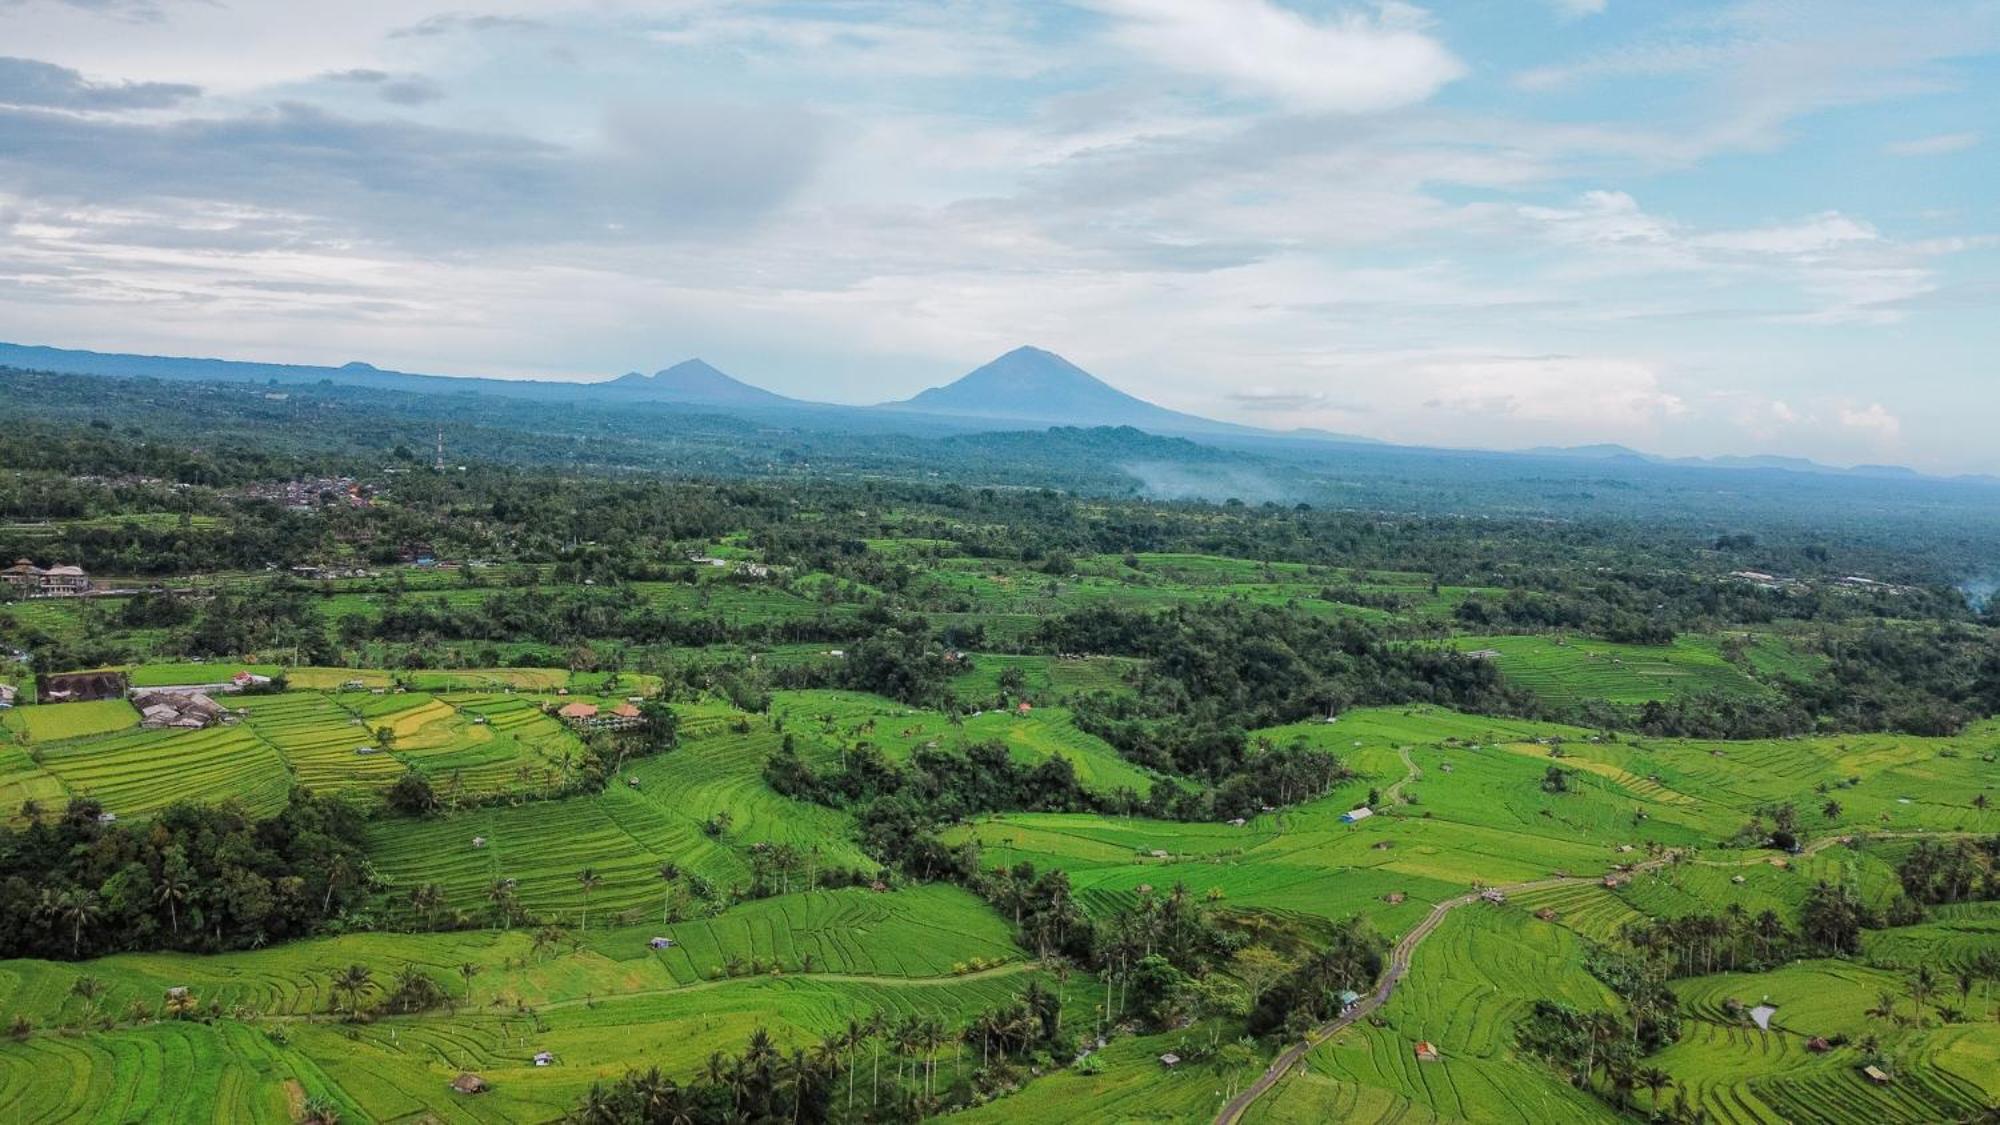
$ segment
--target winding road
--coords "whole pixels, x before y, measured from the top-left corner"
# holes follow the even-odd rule
[[[1235,1125],[1252,1104],[1266,1094],[1313,1049],[1385,1005],[1409,969],[1416,947],[1440,926],[1449,912],[1480,900],[1483,890],[1476,890],[1436,904],[1427,916],[1396,943],[1374,991],[1334,1020],[1312,1029],[1303,1040],[1284,1050],[1256,1080],[1223,1106],[1215,1119],[1215,1125]],[[1859,837],[1882,838],[1945,838],[1974,835],[1966,832],[1921,832],[1857,833],[1821,837],[1790,858],[1796,860]],[[1492,888],[1511,895],[1579,883],[1601,882],[1602,876],[1553,876],[1542,879]],[[1396,800],[1404,786],[1422,775],[1405,747],[1397,747],[1408,774],[1385,791],[1386,802]],[[1671,850],[1630,866],[1628,874],[1636,874],[1672,864],[1685,853]],[[1693,860],[1708,867],[1754,866],[1771,862],[1768,852],[1726,860]]]

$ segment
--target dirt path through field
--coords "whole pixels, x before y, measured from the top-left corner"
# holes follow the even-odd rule
[[[1449,912],[1480,900],[1482,892],[1474,891],[1436,904],[1428,915],[1397,942],[1375,990],[1338,1018],[1311,1030],[1303,1040],[1284,1051],[1259,1078],[1226,1104],[1215,1119],[1215,1125],[1235,1125],[1254,1102],[1267,1093],[1314,1048],[1385,1005],[1407,972],[1417,946],[1440,926]],[[1554,876],[1544,879],[1497,887],[1504,894],[1523,893],[1571,884],[1596,881],[1602,877]],[[1671,865],[1680,853],[1670,851],[1631,866],[1632,875]],[[1794,858],[1803,858],[1851,839],[1846,835],[1824,837],[1804,847]],[[1709,866],[1752,866],[1770,861],[1770,856],[1757,855],[1729,860],[1694,860]],[[1403,747],[1398,749],[1410,773],[1384,794],[1386,798],[1421,775]],[[1874,838],[1949,837],[1966,833],[1874,833]]]

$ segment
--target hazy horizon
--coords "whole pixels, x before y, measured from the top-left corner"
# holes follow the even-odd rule
[[[747,382],[794,397],[851,404],[906,398],[1025,343],[1055,351],[1120,389],[1177,411],[1272,429],[1319,428],[1409,444],[1498,449],[1615,443],[1666,455],[1775,454],[1953,472],[2000,472],[1979,420],[2000,404],[1992,363],[2000,238],[1990,181],[2000,8],[1981,0],[1926,5],[1921,17],[1862,2],[1649,5],[1632,0],[1521,0],[1508,4],[1135,0],[1001,6],[731,3],[355,3],[332,28],[288,5],[152,0],[14,0],[0,19],[0,340],[68,348],[513,378],[596,380],[698,357]]]

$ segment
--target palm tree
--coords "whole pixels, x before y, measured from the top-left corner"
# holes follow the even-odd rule
[[[884,1038],[889,1025],[886,1013],[878,1009],[872,1012],[865,1026],[865,1033],[874,1043],[871,1080],[871,1109],[879,1105],[879,1067]]]
[[[849,1081],[847,1099],[848,1116],[852,1117],[852,1111],[856,1076],[854,1062],[854,1052],[866,1036],[866,1024],[862,1021],[850,1015],[839,1038],[846,1054]]]
[[[1649,1089],[1654,1119],[1660,1117],[1660,1098],[1661,1090],[1674,1084],[1672,1076],[1657,1066],[1647,1066],[1640,1069],[1636,1075],[1637,1080]]]
[[[472,1000],[472,979],[482,971],[481,966],[470,962],[464,962],[458,967],[458,971],[465,983],[466,999],[467,1004],[470,1005]]]
[[[582,894],[582,909],[580,919],[580,929],[587,930],[587,917],[589,896],[602,882],[601,878],[590,866],[580,870],[576,876]]]
[[[322,907],[322,915],[330,914],[331,900],[338,887],[351,877],[352,871],[343,853],[335,852],[329,859],[326,874],[326,892]]]
[[[700,1073],[708,1084],[719,1086],[725,1084],[730,1070],[729,1060],[719,1051],[712,1051],[706,1060]]]
[[[515,917],[515,906],[516,892],[513,883],[508,879],[496,879],[490,884],[487,896],[494,907],[502,927],[512,923]]]
[[[670,924],[670,918],[675,886],[681,873],[677,864],[670,862],[659,865],[658,876],[666,885],[666,891],[663,903],[663,925]]]
[[[1878,993],[1878,998],[1876,1006],[1866,1010],[1864,1014],[1883,1020],[1893,1019],[1895,1015],[1896,996],[1891,992],[1885,990]]]
[[[356,963],[350,965],[335,975],[331,987],[335,995],[346,995],[348,999],[348,1010],[351,1016],[357,1012],[360,995],[372,985],[372,972],[367,966]]]
[[[186,902],[192,890],[191,884],[171,869],[163,869],[160,882],[156,884],[153,893],[156,901],[166,906],[170,915],[170,926],[174,934],[178,935],[178,922],[177,913],[179,904]]]
[[[56,893],[52,900],[45,900],[45,909],[61,922],[69,925],[72,929],[72,957],[80,957],[81,930],[88,923],[95,921],[102,913],[102,903],[97,891],[80,888],[70,888]]]
[[[615,1125],[622,1120],[620,1108],[614,1096],[603,1087],[601,1083],[593,1082],[585,1095],[582,1103],[564,1120],[572,1120],[585,1125]]]
[[[70,996],[84,1000],[86,1007],[86,1014],[83,1020],[86,1024],[95,1016],[98,1003],[104,993],[104,984],[97,978],[86,975],[74,979],[64,1002],[65,1007]]]
[[[1910,993],[1915,1004],[1917,1017],[1921,1021],[1925,1003],[1935,994],[1936,978],[1928,964],[1921,964],[1910,984]]]
[[[1842,812],[1842,807],[1837,800],[1830,799],[1824,805],[1822,811],[1824,817],[1829,821],[1838,819]]]
[[[300,1125],[338,1125],[341,1115],[337,1104],[322,1095],[305,1099],[300,1109]]]
[[[425,916],[427,928],[436,929],[436,914],[444,902],[442,888],[434,882],[417,885],[408,893],[408,902],[413,910]]]
[[[535,932],[533,939],[532,952],[538,955],[545,948],[556,948],[560,946],[567,936],[561,928],[553,925],[544,925]]]

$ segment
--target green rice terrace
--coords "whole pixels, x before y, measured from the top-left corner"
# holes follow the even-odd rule
[[[0,711],[0,804],[9,822],[0,914],[0,1118],[12,1121],[911,1121],[940,1116],[995,1122],[1972,1122],[2000,1107],[2000,738],[1981,679],[1899,670],[1978,660],[1973,624],[1902,593],[1777,594],[1721,576],[1637,569],[1556,589],[1515,564],[1344,562],[1288,545],[1302,512],[1188,508],[1185,533],[1148,532],[1149,551],[1087,542],[1016,549],[1007,519],[863,508],[867,494],[826,504],[873,526],[821,540],[817,511],[613,567],[597,554],[447,569],[376,562],[320,578],[224,571],[83,597],[0,602],[16,706]],[[218,519],[162,531],[228,535]],[[1384,532],[1344,526],[1351,549]]]

